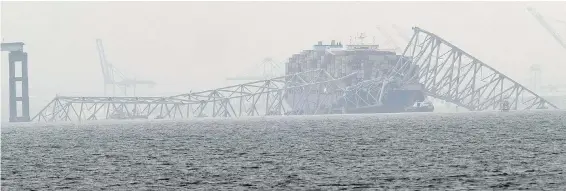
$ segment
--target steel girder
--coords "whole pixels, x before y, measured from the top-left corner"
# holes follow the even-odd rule
[[[498,109],[503,100],[507,100],[511,105],[511,109],[518,110],[535,108],[539,109],[548,108],[557,108],[556,106],[520,84],[471,55],[438,36],[432,33],[417,27],[413,27],[414,33],[410,42],[405,49],[402,58],[407,57],[410,59],[400,59],[390,76],[401,76],[404,82],[419,82],[424,84],[428,95],[435,98],[447,101],[473,111]]]
[[[310,71],[264,80],[199,92],[195,92],[168,97],[69,97],[59,96],[54,99],[35,116],[31,121],[43,121],[47,122],[62,121],[85,121],[83,120],[153,118],[160,119],[165,118],[172,119],[202,117],[231,117],[277,115],[292,115],[297,114],[312,115],[328,113],[336,99],[343,94],[343,80],[355,75],[352,74],[342,78],[336,79],[322,69]]]
[[[212,117],[231,117],[252,116],[275,115],[297,115],[295,114],[309,115],[324,114],[330,112],[332,105],[337,98],[343,94],[344,85],[342,80],[354,76],[354,74],[348,75],[337,80],[324,70],[320,69],[316,70],[298,73],[285,76],[226,87],[217,89],[178,95],[171,97],[178,100],[182,100],[196,104],[195,113],[207,113]]]
[[[102,119],[121,119],[130,118],[128,119],[142,118],[146,119],[150,117],[167,118],[183,117],[184,112],[179,110],[188,104],[183,101],[171,99],[163,97],[73,97],[59,96],[55,98],[36,115],[32,119],[32,121],[44,122],[67,121],[99,120]]]
[[[377,106],[382,105],[382,99],[389,88],[387,88],[390,84],[383,78],[376,78],[374,79],[366,80],[355,84],[346,88],[344,94],[344,103],[340,106],[359,108],[373,106]]]

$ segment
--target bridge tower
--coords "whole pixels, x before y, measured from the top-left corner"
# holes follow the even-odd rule
[[[1,43],[1,51],[9,51],[9,122],[30,122],[29,101],[29,95],[28,72],[28,57],[27,53],[23,51],[23,47],[24,43],[20,42],[16,42],[12,43]],[[17,94],[18,90],[18,85],[22,95]],[[20,66],[20,71],[16,71],[17,66]]]

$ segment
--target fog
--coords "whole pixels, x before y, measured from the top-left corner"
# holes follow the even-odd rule
[[[440,36],[517,81],[529,86],[529,67],[534,63],[542,65],[542,82],[546,84],[566,84],[562,73],[566,68],[566,52],[526,10],[527,5],[536,8],[565,39],[566,24],[558,23],[554,19],[566,20],[566,2],[1,2],[1,36],[5,42],[25,42],[25,50],[29,55],[29,76],[32,116],[56,95],[101,95],[103,91],[103,79],[96,48],[95,38],[103,39],[108,59],[120,70],[139,79],[156,81],[157,85],[153,88],[141,91],[140,95],[169,95],[214,88],[227,85],[226,77],[247,75],[264,57],[272,57],[279,61],[284,61],[293,54],[309,48],[319,40],[328,41],[335,39],[347,44],[351,36],[364,32],[371,38],[375,36],[377,43],[386,42],[376,28],[377,24],[385,28],[395,23],[411,34],[410,27],[418,26]],[[7,53],[2,53],[2,119],[6,120],[8,116]]]

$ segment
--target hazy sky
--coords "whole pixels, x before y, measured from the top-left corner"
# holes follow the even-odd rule
[[[529,66],[537,62],[543,66],[544,74],[543,81],[560,80],[566,83],[563,73],[566,68],[566,53],[525,9],[528,4],[534,7],[566,38],[566,25],[559,23],[554,19],[566,20],[566,2],[329,2],[2,2],[1,12],[1,34],[5,42],[22,41],[26,43],[25,49],[29,54],[31,95],[39,97],[31,105],[42,105],[57,93],[64,95],[93,95],[103,93],[102,76],[95,43],[96,38],[103,39],[109,60],[125,73],[144,79],[154,80],[159,84],[153,89],[155,94],[181,93],[193,89],[207,89],[226,85],[225,77],[244,75],[245,71],[256,65],[266,56],[282,61],[321,40],[328,41],[334,39],[347,43],[350,36],[363,32],[376,37],[378,42],[385,42],[376,29],[377,24],[388,28],[392,23],[402,27],[410,34],[410,27],[417,26],[437,34],[518,81],[527,82],[529,78]],[[6,53],[2,53],[2,93],[7,91]],[[4,93],[2,105],[6,103]]]

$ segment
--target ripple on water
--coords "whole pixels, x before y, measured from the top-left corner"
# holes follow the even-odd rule
[[[566,190],[566,179],[564,175],[566,135],[566,111],[545,111],[539,112],[481,113],[477,112],[453,114],[402,114],[323,116],[271,117],[231,120],[158,121],[146,122],[93,122],[82,124],[72,124],[12,126],[2,128],[2,190],[43,189],[68,190],[91,190],[110,189],[114,190],[175,189],[181,188],[286,190],[303,189],[434,189],[539,189]]]

